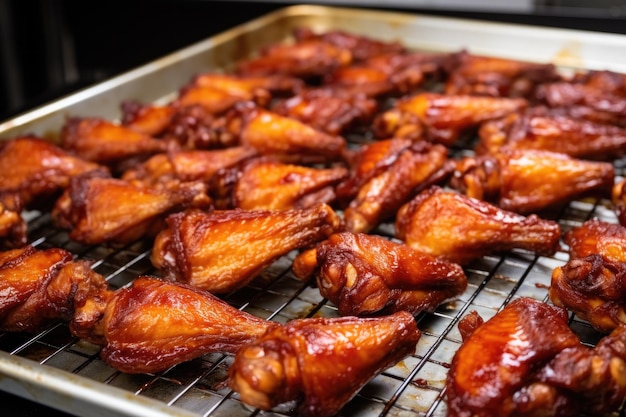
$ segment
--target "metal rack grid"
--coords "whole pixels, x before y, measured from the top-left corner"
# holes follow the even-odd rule
[[[372,379],[343,410],[341,415],[354,417],[377,416],[401,417],[415,416],[442,417],[447,413],[443,396],[446,374],[453,356],[462,341],[456,324],[467,313],[476,309],[486,320],[514,298],[525,296],[548,302],[547,292],[552,270],[566,262],[568,257],[564,246],[552,257],[537,256],[522,250],[515,250],[499,255],[482,257],[465,268],[469,283],[467,290],[455,301],[444,304],[433,313],[421,313],[416,318],[422,334],[414,353]],[[225,354],[209,354],[155,375],[129,375],[114,370],[99,359],[99,348],[72,336],[66,325],[61,322],[35,335],[0,333],[0,349],[12,355],[123,390],[134,396],[153,399],[175,409],[182,409],[198,416],[289,416],[293,405],[288,403],[277,407],[271,412],[259,412],[238,401],[238,395],[227,388],[226,377],[233,356]],[[292,252],[273,264],[248,286],[223,298],[230,304],[251,314],[283,323],[297,318],[338,316],[336,308],[321,296],[314,284],[301,282],[291,273],[291,263],[296,253]],[[93,261],[93,270],[105,276],[113,290],[128,285],[136,277],[144,274],[159,275],[149,260],[151,246],[145,242],[138,242],[124,247],[84,246],[69,239],[66,231],[55,228],[48,213],[27,212],[31,243],[39,248],[60,247],[73,252],[79,258]],[[615,213],[609,201],[592,199],[572,202],[564,208],[557,219],[564,231],[594,217],[615,222]],[[600,335],[584,322],[572,316],[572,327],[586,344],[594,345]],[[393,238],[393,224],[382,224],[374,233]],[[63,403],[53,405],[63,410]]]

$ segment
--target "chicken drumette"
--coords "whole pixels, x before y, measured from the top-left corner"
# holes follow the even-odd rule
[[[379,236],[359,233],[355,234],[346,232],[333,235],[313,248],[298,255],[294,260],[293,269],[296,276],[304,280],[314,277],[321,294],[337,306],[339,314],[343,316],[353,315],[362,316],[400,311],[404,310],[414,314],[424,311],[433,311],[441,304],[461,294],[467,286],[467,279],[463,270],[459,265],[421,253],[402,243],[394,242]]]
[[[306,247],[324,239],[341,228],[341,218],[326,204],[319,204],[308,209],[274,210],[218,210],[208,213],[197,210],[191,210],[170,215],[167,219],[168,227],[159,233],[156,239],[152,254],[152,263],[161,270],[167,278],[183,282],[214,293],[226,293],[242,287],[251,281],[263,270],[280,257],[295,249]]]
[[[373,318],[357,318],[353,317],[297,319],[270,330],[255,342],[243,347],[237,352],[229,374],[229,386],[237,392],[244,403],[266,410],[289,401],[297,401],[297,416],[328,417],[336,415],[347,402],[371,379],[386,368],[390,367],[414,351],[421,334],[412,315],[406,312],[399,312],[389,316]]]
[[[432,187],[419,194],[399,210],[396,220],[396,236],[416,250],[464,265],[482,256],[516,248],[523,249],[547,256],[553,255],[559,246],[561,228],[557,222],[540,218],[536,215],[525,216],[501,209],[491,204],[451,191],[447,191],[438,187]]]
[[[626,394],[626,379],[622,376],[626,370],[626,327],[622,326],[604,338],[593,348],[585,347],[568,326],[566,311],[529,298],[521,298],[513,301],[485,323],[474,311],[458,325],[463,328],[463,343],[454,356],[446,383],[446,394],[449,417],[520,417],[525,416],[568,417],[582,415],[602,415],[616,410],[621,404]]]

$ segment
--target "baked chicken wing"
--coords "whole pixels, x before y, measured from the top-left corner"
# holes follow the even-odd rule
[[[489,203],[452,191],[447,191],[436,186],[423,191],[400,209],[396,218],[396,236],[416,250],[464,265],[481,256],[517,248],[526,250],[547,256],[553,255],[559,247],[561,229],[557,222],[540,218],[536,215],[525,216],[501,209]]]
[[[297,319],[270,330],[254,342],[241,348],[237,353],[229,372],[229,386],[237,392],[244,403],[266,411],[284,402],[297,401],[297,415],[305,417],[328,417],[336,415],[341,409],[366,383],[383,370],[393,365],[414,351],[421,334],[412,315],[406,312],[399,312],[392,315],[374,318],[357,318],[353,317]]]
[[[617,216],[618,221],[622,226],[626,226],[626,179],[622,178],[614,183],[611,192],[611,198],[614,205]]]
[[[339,314],[343,316],[363,316],[384,314],[403,310],[415,315],[423,311],[434,311],[439,305],[460,295],[467,288],[467,279],[463,270],[459,265],[421,253],[402,243],[394,242],[379,236],[359,233],[346,233],[332,234],[328,239],[317,244],[315,248],[303,252],[294,259],[293,270],[297,277],[304,280],[314,277],[321,294],[337,306]]]
[[[218,210],[208,213],[197,210],[191,210],[170,215],[167,219],[167,228],[160,232],[155,241],[151,258],[154,265],[161,270],[168,279],[179,281],[215,293],[226,293],[242,287],[251,281],[263,270],[280,257],[293,250],[303,248],[323,240],[342,226],[340,217],[326,204],[319,204],[313,207],[305,209],[278,210]]]
[[[22,203],[18,195],[12,194],[0,194],[0,247],[8,249],[22,247],[28,242],[27,230],[28,226],[25,220],[22,216]]]
[[[609,259],[622,262],[626,262],[626,227],[615,223],[611,223],[597,219],[586,220],[582,225],[569,229],[563,236],[564,243],[568,245],[570,259],[580,259],[588,256],[597,254]]]
[[[414,139],[425,139],[448,146],[455,145],[463,133],[476,130],[481,123],[493,119],[502,117],[512,112],[526,108],[528,103],[525,99],[462,95],[451,95],[432,93],[421,93],[398,100],[393,108],[379,115],[374,121],[373,127],[375,135],[380,138],[397,137],[404,137]]]
[[[149,186],[128,182],[120,179],[108,177],[85,175],[73,178],[70,185],[56,203],[52,213],[53,220],[59,227],[70,230],[69,235],[71,239],[85,244],[128,243],[141,238],[153,238],[164,225],[163,221],[168,214],[191,207],[206,208],[211,207],[211,201],[206,192],[206,185],[201,182],[171,182],[161,186]]]
[[[504,209],[524,214],[542,211],[562,206],[577,198],[590,195],[610,197],[614,181],[614,166],[608,162],[583,160],[560,153],[537,150],[503,150],[497,154],[463,158],[459,161],[450,182],[452,187],[469,196],[490,202]]]
[[[601,340],[594,349],[584,346],[569,327],[566,311],[529,298],[521,298],[513,301],[489,320],[483,323],[469,316],[473,329],[466,328],[463,343],[454,356],[446,383],[446,395],[449,417],[518,417],[527,416],[570,417],[582,415],[604,415],[616,410],[622,402],[626,393],[626,381],[623,376],[626,366],[626,327],[621,327]]]
[[[162,371],[176,364],[199,357],[204,354],[214,352],[235,353],[240,347],[251,343],[268,330],[280,326],[273,322],[256,317],[233,307],[209,293],[180,284],[164,281],[153,277],[141,276],[134,280],[131,286],[117,290],[106,306],[100,325],[103,346],[100,355],[105,362],[116,369],[128,373],[149,373]]]

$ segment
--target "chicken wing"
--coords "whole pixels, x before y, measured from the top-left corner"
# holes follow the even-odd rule
[[[37,249],[29,244],[21,248],[0,252],[0,326],[0,330],[15,332],[32,332],[41,330],[50,323],[71,320],[76,310],[93,294],[106,289],[108,285],[103,277],[92,270],[86,261],[74,261],[71,253],[59,248]]]
[[[504,209],[524,214],[561,207],[577,198],[587,196],[610,196],[614,180],[614,168],[612,163],[577,159],[561,153],[537,150],[503,150],[497,154],[463,158],[458,163],[450,182],[452,187],[469,196],[490,202]]]
[[[279,404],[295,400],[297,404],[297,416],[329,417],[336,415],[340,410],[366,383],[383,370],[393,365],[414,351],[421,334],[412,315],[406,312],[399,312],[389,316],[374,318],[357,318],[353,317],[297,319],[270,330],[255,342],[241,348],[237,353],[229,372],[229,386],[237,392],[244,403],[266,411]]]
[[[463,133],[476,130],[481,123],[491,119],[500,118],[512,112],[526,108],[528,103],[525,99],[462,95],[451,95],[432,93],[421,93],[399,100],[393,108],[381,114],[374,120],[373,129],[376,136],[380,138],[403,137],[414,139],[426,139],[448,146],[455,145]]]
[[[162,371],[176,364],[199,357],[204,354],[214,352],[235,353],[239,347],[250,344],[268,330],[279,326],[280,324],[256,317],[233,307],[209,293],[177,283],[167,282],[153,277],[141,276],[134,280],[131,286],[117,290],[106,306],[101,322],[103,346],[100,355],[105,362],[116,369],[128,373],[149,373]]]
[[[339,314],[343,316],[353,315],[358,316],[376,315],[406,310],[414,315],[424,311],[434,311],[439,305],[460,295],[467,288],[467,279],[463,270],[459,265],[421,253],[404,244],[391,241],[380,236],[346,232],[332,235],[328,239],[317,244],[315,248],[303,252],[295,258],[293,265],[294,275],[303,280],[314,277],[321,294],[337,306]]]
[[[167,151],[176,147],[175,142],[162,140],[140,133],[128,127],[100,118],[84,118],[74,117],[66,120],[62,128],[60,138],[60,147],[86,160],[111,167],[116,172],[121,171],[126,164],[131,164],[135,161],[145,159],[154,154]]]
[[[171,123],[177,111],[175,107],[168,105],[144,104],[136,100],[126,100],[121,103],[121,110],[122,114],[121,123],[124,126],[144,135],[156,137],[162,133]]]
[[[543,219],[534,214],[526,217],[522,215],[504,210],[485,202],[452,191],[448,191],[435,186],[420,193],[412,200],[400,208],[395,222],[396,236],[404,241],[413,249],[464,265],[484,255],[519,248],[547,256],[553,255],[559,247],[561,229],[557,222]]]
[[[585,347],[569,327],[566,311],[529,298],[520,298],[513,301],[484,324],[470,317],[472,324],[478,326],[472,331],[466,330],[467,336],[453,358],[446,382],[446,398],[448,406],[448,417],[513,417],[530,416],[571,417],[581,415],[604,415],[618,408],[626,394],[626,380],[622,377],[626,366],[626,326],[605,338],[594,348]]]
[[[0,248],[10,249],[14,248],[18,248],[26,245],[28,240],[27,231],[28,226],[25,220],[22,216],[23,204],[18,194],[4,194],[0,193]]]
[[[611,259],[598,254],[593,254],[582,258],[572,259],[564,265],[553,269],[549,293],[551,301],[556,305],[564,307],[572,311],[583,320],[587,320],[593,327],[602,332],[607,332],[611,331],[621,324],[626,324],[626,284],[625,280],[626,272],[626,262]]]
[[[273,97],[284,95],[291,95],[304,87],[304,83],[301,79],[282,75],[254,76],[244,76],[226,73],[214,73],[203,73],[194,77],[191,84],[196,86],[217,88],[227,92],[233,95],[237,95],[248,100],[256,96],[265,96],[269,95]]]
[[[256,151],[252,148],[246,147],[233,147],[224,149],[179,151],[157,154],[146,161],[125,171],[121,178],[127,181],[149,184],[157,184],[177,180],[185,182],[192,181],[201,181],[208,182],[218,171],[228,168],[256,155]]]
[[[160,232],[155,241],[151,258],[154,265],[161,270],[168,279],[179,281],[215,293],[226,293],[242,287],[251,281],[263,270],[280,257],[295,249],[306,247],[324,239],[341,228],[341,218],[326,204],[320,204],[310,208],[275,211],[260,210],[248,211],[239,209],[231,210],[218,210],[208,213],[197,210],[191,210],[170,215],[167,219],[167,228]]]
[[[580,259],[592,255],[598,254],[608,259],[621,262],[626,262],[626,227],[619,224],[611,223],[597,219],[586,220],[581,226],[575,227],[569,230],[564,234],[563,239],[564,243],[568,245],[570,259]]]
[[[23,136],[0,142],[0,149],[0,194],[5,195],[9,194],[18,196],[20,208],[45,210],[49,208],[50,202],[57,198],[69,184],[71,178],[84,173],[95,171],[107,173],[108,169],[101,165],[78,158],[53,143],[34,136]],[[4,201],[4,205],[7,209],[11,209],[9,201]]]
[[[443,181],[452,172],[453,166],[449,164],[447,148],[442,145],[422,141],[409,144],[405,147],[399,144],[382,141],[363,148],[361,152],[365,154],[361,156],[356,172],[365,172],[365,180],[359,188],[357,194],[344,211],[344,219],[347,229],[355,233],[371,231],[383,221],[393,218],[400,207],[423,189]],[[402,139],[390,139],[391,142],[407,142]]]
[[[107,177],[83,175],[72,179],[70,186],[57,201],[52,212],[53,220],[59,227],[70,230],[69,235],[71,239],[86,244],[100,244],[104,243],[115,244],[128,243],[141,238],[153,238],[163,226],[164,218],[170,213],[191,207],[206,208],[211,207],[211,201],[206,192],[206,185],[201,182],[187,182],[183,183],[176,181],[159,186],[150,186],[135,184],[119,179]]]
[[[611,198],[613,203],[615,207],[615,211],[617,215],[618,221],[622,226],[626,226],[626,179],[622,178],[615,183],[612,188],[611,193]]]
[[[622,156],[626,153],[626,129],[614,126],[573,117],[566,115],[516,112],[510,114],[504,118],[485,122],[479,129],[479,142],[476,149],[479,154],[496,153],[502,149],[518,149],[522,150],[535,149],[562,153],[579,158],[609,161]]]
[[[262,159],[253,159],[246,163],[240,168],[233,168],[238,171],[237,179],[231,190],[232,207],[248,210],[280,210],[311,207],[320,203],[332,204],[335,199],[335,186],[349,174],[347,168],[341,166],[325,168],[319,168],[283,163],[275,161]]]

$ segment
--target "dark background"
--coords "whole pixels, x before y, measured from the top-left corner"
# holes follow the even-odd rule
[[[112,0],[99,2],[91,0],[0,0],[0,121],[92,84],[96,83],[249,20],[294,3],[284,2],[268,2],[177,0],[126,1]],[[390,7],[391,2],[381,2],[379,7],[400,11],[547,26],[626,34],[626,7],[619,0],[537,0],[531,10],[516,12],[473,8],[469,6],[462,10],[457,8],[405,6],[420,3],[404,0]],[[38,404],[34,404],[0,391],[0,404],[17,408],[17,415],[24,417],[46,416],[61,417],[67,415]],[[348,2],[357,8],[371,3]],[[346,8],[346,1],[342,1],[341,6]],[[334,4],[329,1],[316,3]]]

